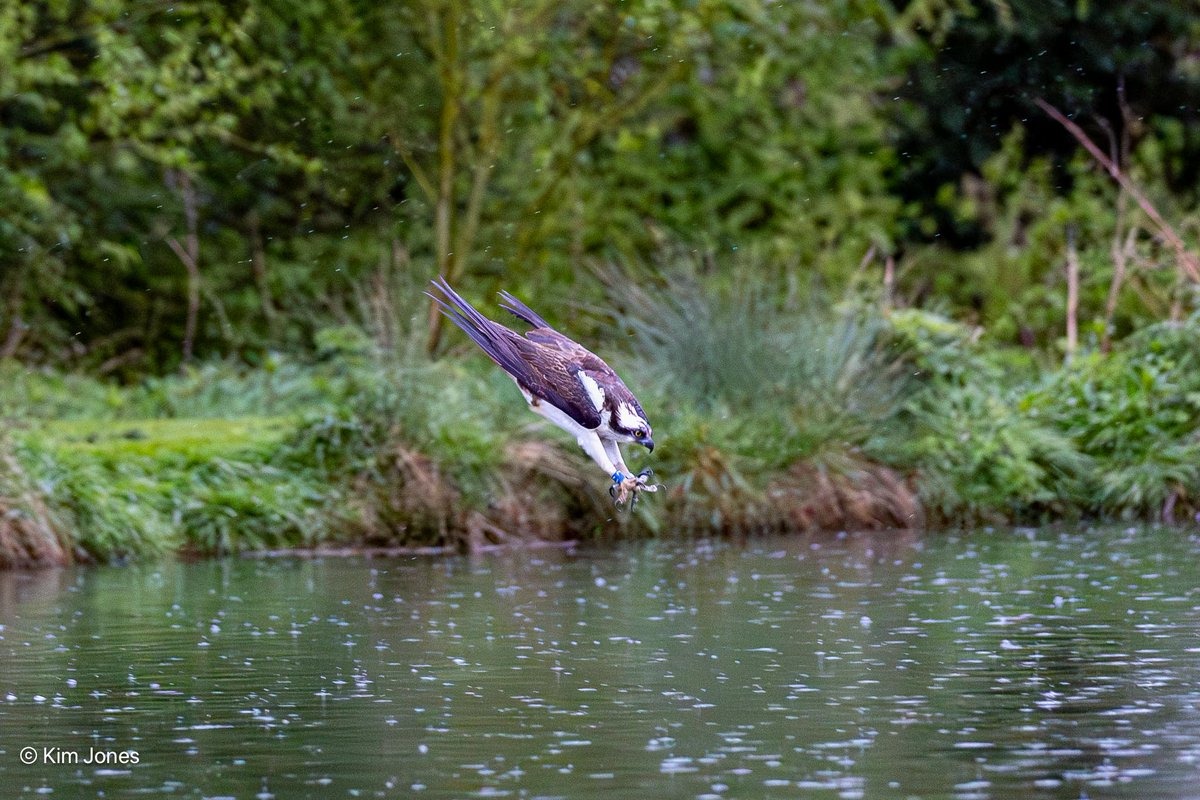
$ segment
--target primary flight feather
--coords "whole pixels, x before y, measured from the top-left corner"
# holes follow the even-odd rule
[[[545,320],[508,292],[501,292],[501,306],[532,328],[522,335],[487,318],[456,293],[444,277],[432,282],[442,297],[426,291],[446,315],[514,380],[533,411],[571,434],[587,454],[609,475],[613,482],[610,492],[619,504],[641,491],[656,491],[658,487],[649,483],[650,469],[634,476],[625,463],[618,444],[635,442],[653,451],[652,429],[638,400],[610,367],[592,352],[550,327]]]

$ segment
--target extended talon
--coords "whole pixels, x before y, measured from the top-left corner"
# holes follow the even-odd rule
[[[659,484],[650,483],[650,479],[652,479],[654,474],[653,469],[647,468],[641,472],[636,476],[637,484],[637,491],[640,492],[644,491],[649,492],[657,492],[660,487]]]
[[[628,499],[631,511],[635,506],[640,494],[644,492],[656,492],[661,488],[659,484],[649,483],[654,474],[652,469],[646,469],[634,476],[629,476],[619,472],[613,474],[613,483],[609,488],[609,493],[617,507],[624,505]]]

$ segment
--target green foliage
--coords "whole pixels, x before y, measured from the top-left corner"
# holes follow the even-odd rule
[[[894,351],[912,365],[914,377],[927,383],[932,381],[961,384],[980,378],[980,370],[986,371],[989,377],[995,377],[995,364],[982,356],[980,349],[976,345],[978,331],[972,331],[967,326],[936,313],[914,309],[902,309],[892,312],[888,319]]]
[[[12,359],[0,360],[0,418],[31,417],[50,419],[108,418],[125,403],[125,394],[117,387],[78,374],[64,374],[54,370],[30,368]]]
[[[587,258],[658,259],[679,249],[695,252],[726,280],[759,285],[765,303],[813,283],[835,293],[879,263],[863,254],[899,258],[898,289],[912,297],[934,299],[1002,341],[1055,345],[1065,314],[1061,276],[1068,226],[1076,229],[1083,272],[1082,323],[1103,334],[1113,239],[1142,220],[1057,128],[1027,106],[1036,91],[1078,116],[1104,149],[1111,149],[1184,235],[1194,235],[1196,124],[1197,73],[1190,60],[1200,29],[1177,2],[1032,3],[846,0],[818,3],[531,2],[517,6],[469,0],[412,0],[383,6],[354,0],[253,0],[136,7],[114,0],[20,4],[0,14],[0,205],[0,355],[94,371],[128,382],[178,366],[195,312],[195,354],[258,363],[271,353],[312,354],[317,332],[358,325],[384,350],[420,348],[429,331],[411,290],[440,271],[478,287],[596,300],[600,293],[575,270]],[[1181,298],[1153,229],[1134,241],[1140,275],[1120,297],[1112,325],[1120,334],[1166,314]],[[758,259],[724,259],[733,250]]]
[[[253,5],[201,2],[175,8],[145,6],[133,11],[123,2],[90,0],[82,3],[33,3],[14,6],[0,17],[0,47],[6,66],[0,85],[0,110],[6,122],[0,135],[0,203],[12,211],[0,225],[1,290],[9,302],[2,312],[8,332],[27,336],[32,353],[50,356],[74,339],[76,356],[87,353],[100,360],[140,347],[143,357],[155,356],[164,299],[179,296],[183,271],[164,243],[183,223],[173,175],[202,173],[212,147],[259,157],[269,149],[279,161],[287,150],[270,141],[250,141],[240,135],[252,110],[269,110],[277,83],[263,78],[278,71],[277,61],[252,45],[260,20]]]
[[[909,434],[894,441],[893,462],[919,471],[919,494],[931,520],[963,524],[1012,519],[1034,520],[1042,516],[1078,512],[1082,483],[1090,463],[1068,436],[1021,402],[1024,380],[1038,380],[1038,370],[1007,362],[999,351],[979,345],[980,329],[973,329],[937,314],[910,309],[894,311],[889,318],[893,345],[922,386],[911,399],[901,420]]]
[[[47,450],[33,440],[28,440],[17,454],[50,502],[61,512],[65,525],[78,549],[92,559],[114,561],[163,554],[182,542],[165,510],[167,490],[160,475],[148,470],[146,462],[120,461],[114,464],[105,465],[79,453]]]
[[[982,382],[964,385],[945,385],[922,395],[909,409],[914,433],[899,453],[920,471],[920,497],[932,519],[944,522],[971,524],[981,521],[1037,520],[1078,512],[1083,482],[1093,463],[1065,433],[1021,407],[1013,393]]]
[[[762,304],[747,294],[702,291],[703,283],[683,284],[670,303],[628,292],[623,317],[640,357],[620,367],[650,412],[659,443],[653,457],[631,453],[633,468],[652,464],[667,489],[621,526],[612,522],[601,476],[562,433],[526,413],[508,379],[481,357],[465,362],[415,360],[386,366],[350,351],[308,367],[287,365],[307,408],[290,399],[282,416],[219,418],[219,408],[235,408],[239,391],[253,398],[263,373],[243,375],[223,364],[204,367],[146,389],[121,390],[41,373],[23,384],[20,399],[69,392],[74,397],[39,401],[49,408],[94,419],[48,420],[25,416],[23,429],[12,434],[0,479],[0,502],[31,522],[0,531],[0,542],[52,541],[62,531],[66,548],[106,562],[182,549],[210,554],[355,541],[464,546],[484,535],[544,538],[601,531],[752,530],[820,524],[903,525],[918,517],[910,495],[915,488],[930,523],[1036,521],[1065,516],[1180,518],[1200,510],[1200,322],[1158,327],[1131,338],[1114,355],[1085,354],[1063,369],[1040,370],[984,348],[961,325],[925,312],[894,312],[886,326],[810,309],[798,313]],[[341,330],[328,341],[359,343],[362,338]],[[153,419],[130,416],[150,409]]]
[[[987,351],[972,351],[941,321],[901,314],[897,327],[917,364],[929,369],[932,377],[910,406],[912,433],[896,453],[920,474],[921,496],[933,514],[947,520],[1036,519],[1068,513],[1113,518],[1181,517],[1200,508],[1200,325],[1197,320],[1151,327],[1128,339],[1116,354],[1085,353],[1063,368],[1040,371],[1014,368]]]
[[[1025,404],[1065,432],[1081,451],[1097,461],[1091,496],[1099,512],[1110,515],[1143,517],[1169,513],[1170,507],[1181,500],[1180,508],[1200,506],[1200,322],[1194,319],[1183,325],[1163,325],[1147,329],[1130,339],[1121,351],[1108,358],[1093,353],[1054,375],[1025,400]]]
[[[1056,123],[1035,110],[1031,99],[1040,96],[1081,122],[1103,146],[1108,144],[1105,126],[1114,134],[1114,146],[1125,134],[1140,139],[1143,119],[1172,119],[1183,123],[1190,132],[1174,139],[1179,169],[1172,170],[1171,183],[1183,192],[1195,191],[1200,140],[1194,124],[1200,92],[1200,77],[1186,56],[1200,35],[1200,27],[1191,4],[1150,0],[1020,0],[961,2],[912,0],[896,30],[905,44],[895,52],[907,71],[897,115],[903,132],[899,149],[906,154],[897,173],[897,188],[905,197],[919,199],[930,210],[939,205],[938,194],[965,174],[976,174],[1018,122],[1029,127],[1030,135],[1021,147],[1025,156],[1053,155],[1059,167],[1068,163],[1077,146]],[[971,237],[970,225],[956,224],[942,216],[942,234]],[[1123,99],[1131,105],[1125,112],[1119,106]]]
[[[682,472],[710,447],[761,475],[774,473],[806,459],[881,447],[903,404],[908,384],[904,363],[886,348],[883,325],[857,315],[819,310],[816,303],[800,309],[782,308],[753,289],[739,287],[719,292],[680,273],[666,290],[624,277],[609,276],[615,304],[623,309],[618,321],[629,330],[640,361],[636,384],[653,388],[654,423],[670,459],[684,459],[671,465]]]
[[[309,544],[336,536],[328,519],[317,512],[328,502],[317,475],[290,471],[275,465],[275,451],[292,424],[284,420],[243,418],[236,420],[143,420],[121,424],[93,422],[50,423],[23,434],[16,457],[23,462],[50,503],[59,510],[79,549],[93,558],[106,561],[157,554],[181,547],[209,553]]]
[[[206,468],[192,472],[190,490],[186,497],[176,497],[172,512],[187,535],[187,546],[205,554],[222,554],[239,551],[294,547],[312,547],[338,538],[335,513],[330,513],[329,505],[338,496],[313,475],[298,474],[287,467],[257,461],[233,461],[220,458],[211,461]]]
[[[491,371],[485,376],[449,363],[416,362],[379,375],[379,380],[328,412],[309,415],[286,447],[286,461],[334,473],[357,473],[378,481],[384,480],[388,464],[394,459],[397,446],[431,458],[470,499],[484,502],[496,490],[496,480],[504,475],[505,447],[532,418],[523,416],[520,397],[508,380]]]
[[[255,367],[230,361],[194,365],[171,375],[147,378],[134,386],[122,386],[73,373],[63,373],[49,369],[31,369],[12,361],[0,363],[0,417],[49,420],[141,420],[163,418],[245,418],[310,413],[316,408],[330,408],[385,378],[379,362],[356,351],[337,351],[337,356],[313,364],[270,353]],[[373,348],[361,330],[348,337],[354,348]]]
[[[384,273],[509,273],[508,289],[573,283],[576,260],[590,254],[654,252],[670,239],[710,252],[752,249],[835,276],[873,243],[890,243],[896,206],[884,186],[889,154],[873,94],[881,85],[878,8],[860,3],[751,5],[712,0],[686,6],[643,0],[619,7],[583,2],[506,5],[429,0],[382,6],[346,0],[331,3],[211,2],[133,11],[110,0],[63,5],[28,4],[0,20],[0,43],[15,66],[0,87],[0,110],[7,121],[0,146],[0,197],[9,213],[0,225],[0,250],[8,266],[0,284],[10,303],[0,310],[0,353],[100,369],[124,378],[172,368],[179,360],[192,290],[199,292],[196,353],[256,358],[268,350],[308,350],[316,329],[354,323],[353,295]],[[199,254],[194,277],[179,258],[194,232]]]

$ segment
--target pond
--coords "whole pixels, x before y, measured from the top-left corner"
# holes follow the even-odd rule
[[[650,542],[477,557],[380,559],[234,560],[0,575],[0,782],[7,796],[383,797],[928,798],[1159,798],[1196,796],[1200,767],[1200,539],[1194,531],[1137,529],[813,536],[726,541]]]

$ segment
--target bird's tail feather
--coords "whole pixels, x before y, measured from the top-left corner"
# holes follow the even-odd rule
[[[461,329],[497,364],[519,380],[525,377],[527,370],[520,356],[513,345],[504,335],[508,331],[485,317],[452,289],[444,277],[440,276],[438,280],[433,281],[433,285],[443,293],[453,306],[429,291],[423,292],[440,306],[441,312],[450,319]]]
[[[500,296],[502,301],[500,306],[515,316],[536,328],[550,328],[551,326],[542,318],[521,301],[506,291],[501,291]]]

